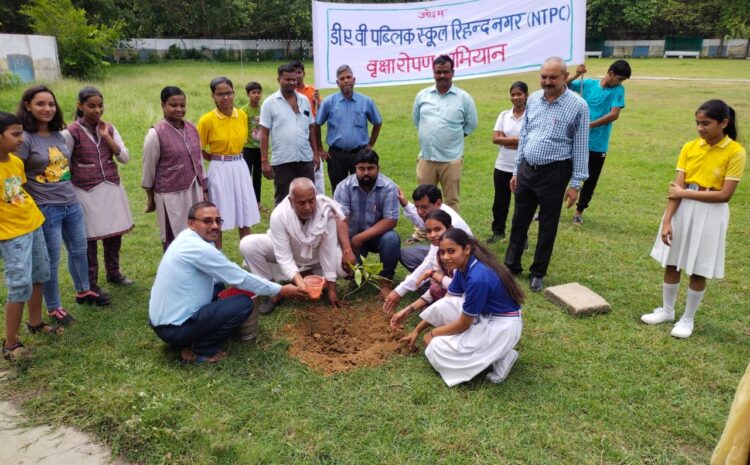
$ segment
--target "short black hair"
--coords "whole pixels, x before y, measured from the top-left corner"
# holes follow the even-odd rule
[[[166,103],[169,98],[173,96],[185,96],[185,94],[179,87],[173,86],[167,86],[162,89],[160,94],[160,98],[162,103]]]
[[[416,201],[420,200],[426,196],[431,204],[435,204],[438,200],[442,200],[442,193],[440,189],[436,186],[431,184],[422,184],[415,189],[412,194],[412,199]]]
[[[510,90],[511,93],[516,88],[520,90],[525,94],[528,95],[528,86],[525,82],[521,81],[516,81],[511,85]]]
[[[253,90],[258,90],[262,91],[262,87],[260,83],[253,81],[251,81],[246,84],[245,89],[247,94]]]
[[[379,157],[376,151],[367,148],[360,150],[355,159],[355,165],[361,163],[373,164],[379,167]]]
[[[631,68],[628,62],[624,60],[617,60],[610,65],[608,72],[612,72],[616,76],[624,77],[629,79],[631,76]]]
[[[213,93],[215,93],[216,88],[221,84],[225,84],[229,85],[229,87],[233,89],[233,85],[232,81],[228,78],[223,76],[221,76],[214,78],[210,83],[210,89],[213,95]]]
[[[196,219],[195,215],[198,210],[205,208],[216,208],[216,205],[214,203],[207,201],[200,201],[190,207],[187,218],[191,220],[195,220]]]
[[[4,133],[9,126],[16,125],[22,125],[21,119],[17,116],[10,113],[0,111],[0,134]]]
[[[296,70],[291,63],[287,63],[279,66],[277,70],[278,76],[279,77],[280,77],[285,73],[292,73],[296,74]]]
[[[300,70],[304,71],[305,69],[303,62],[299,60],[296,59],[291,61],[290,62],[289,64],[296,70],[300,69]]]
[[[433,62],[433,70],[436,65],[441,65],[446,63],[450,63],[452,71],[454,68],[454,63],[451,57],[447,55],[439,55]]]

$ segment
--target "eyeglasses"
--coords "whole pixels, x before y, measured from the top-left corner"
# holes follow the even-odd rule
[[[208,226],[214,223],[218,224],[220,227],[224,222],[224,221],[221,217],[213,218],[208,217],[206,218],[189,218],[189,219],[203,223],[203,224]]]
[[[218,92],[214,94],[216,96],[220,98],[232,97],[234,95],[234,91],[230,91],[226,92]]]

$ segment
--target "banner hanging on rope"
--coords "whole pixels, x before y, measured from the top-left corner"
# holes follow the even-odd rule
[[[442,54],[452,56],[456,79],[472,78],[521,72],[538,69],[543,61],[550,56],[559,56],[569,63],[583,63],[585,50],[585,0],[438,0],[417,3],[381,4],[345,4],[313,1],[313,18],[315,85],[319,88],[336,88],[336,69],[343,64],[350,65],[357,79],[357,85],[396,85],[432,81],[432,60]]]

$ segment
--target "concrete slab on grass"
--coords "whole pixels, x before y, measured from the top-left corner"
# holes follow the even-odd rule
[[[611,306],[603,297],[579,283],[575,282],[546,288],[544,294],[549,300],[564,309],[570,314],[574,316],[585,316],[608,313],[611,311]]]

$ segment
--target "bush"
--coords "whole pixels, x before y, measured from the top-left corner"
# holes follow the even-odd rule
[[[182,58],[183,52],[182,54],[182,49],[177,45],[175,44],[171,44],[173,45],[170,45],[165,55],[165,59],[171,60],[180,59]]]
[[[10,72],[0,72],[0,90],[21,86],[23,83],[18,75],[14,73]]]
[[[88,24],[84,10],[75,8],[70,0],[33,0],[21,8],[20,12],[29,18],[32,29],[38,34],[56,37],[62,72],[68,76],[79,78],[86,78],[97,77],[109,63],[103,61],[104,56],[112,55],[115,46],[121,37],[123,22],[117,22],[110,27],[102,25],[97,26]]]

